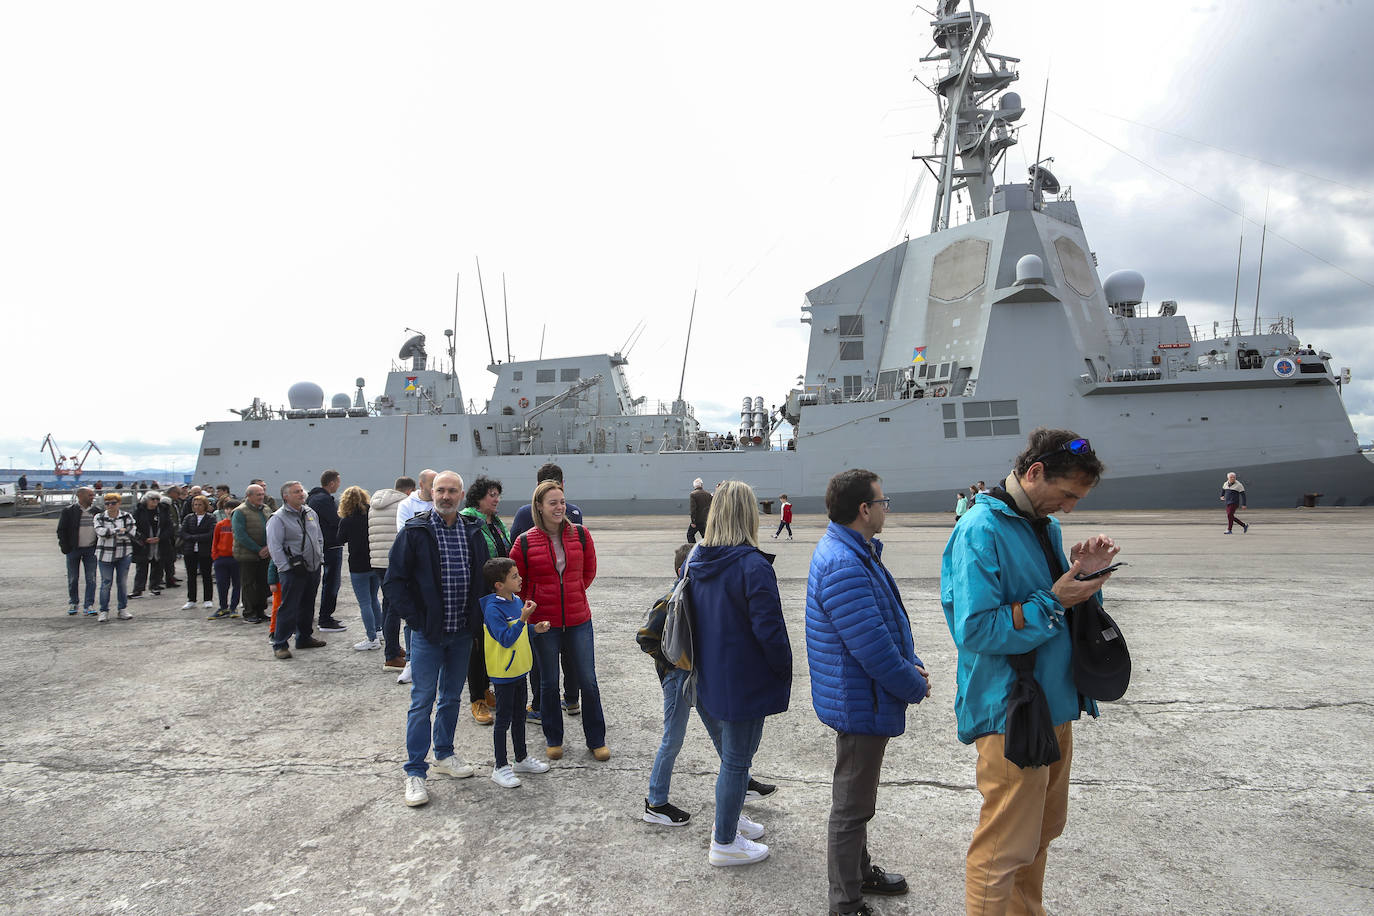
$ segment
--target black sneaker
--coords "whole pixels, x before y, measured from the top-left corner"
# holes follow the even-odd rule
[[[748,785],[745,797],[746,800],[757,800],[769,797],[777,791],[777,785],[763,783],[756,780],[751,777],[748,782]]]
[[[323,632],[344,632],[347,627],[342,623],[332,618],[325,618],[320,621],[318,629]]]
[[[143,590],[136,590],[129,593],[128,596],[130,600],[134,599],[141,598],[143,594]]]
[[[650,806],[646,798],[643,819],[647,823],[671,826],[683,826],[689,822],[691,814],[669,803],[656,806]]]
[[[832,916],[875,916],[874,912],[867,903],[863,903],[857,910],[850,911],[842,913],[835,911],[829,911]]]

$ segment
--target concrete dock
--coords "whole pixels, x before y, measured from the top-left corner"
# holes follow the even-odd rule
[[[409,692],[381,670],[382,654],[351,649],[364,634],[346,577],[339,599],[347,633],[324,635],[330,645],[285,662],[272,659],[264,628],[181,610],[182,591],[130,602],[136,620],[104,623],[66,615],[65,574],[51,519],[0,521],[0,621],[10,661],[0,686],[0,911],[19,913],[747,913],[825,913],[825,844],[834,736],[812,713],[803,628],[806,571],[825,519],[798,515],[794,543],[771,542],[795,655],[791,710],[768,720],[753,772],[781,790],[746,811],[766,826],[772,857],[757,866],[718,870],[707,863],[716,760],[699,722],[692,723],[673,781],[672,800],[694,814],[686,828],[651,827],[639,818],[661,726],[661,696],[653,669],[632,638],[645,609],[668,584],[686,518],[590,518],[601,570],[592,592],[598,668],[613,758],[598,764],[581,745],[579,720],[569,720],[568,756],[514,791],[491,783],[491,731],[463,714],[456,735],[459,755],[480,766],[476,779],[430,776],[431,804],[414,810],[402,805],[403,728]],[[1107,586],[1108,607],[1130,641],[1135,675],[1127,697],[1077,725],[1068,828],[1050,850],[1045,905],[1054,914],[1367,914],[1374,911],[1374,568],[1374,508],[1250,511],[1251,533],[1226,536],[1220,508],[1210,512],[1078,512],[1064,518],[1067,541],[1101,531],[1116,537],[1129,564]],[[973,750],[957,742],[952,708],[954,651],[938,602],[939,559],[952,522],[950,516],[902,515],[899,507],[882,539],[912,618],[917,650],[932,672],[934,696],[909,712],[907,733],[891,742],[869,844],[879,865],[908,876],[909,896],[869,901],[882,914],[963,913],[963,855],[978,813]]]

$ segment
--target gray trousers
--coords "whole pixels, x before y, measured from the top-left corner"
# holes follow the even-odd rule
[[[875,815],[877,792],[883,758],[889,737],[883,736],[837,733],[835,765],[832,790],[832,803],[827,832],[827,865],[829,910],[841,913],[855,912],[862,904],[861,882],[871,863],[866,841],[868,821]]]

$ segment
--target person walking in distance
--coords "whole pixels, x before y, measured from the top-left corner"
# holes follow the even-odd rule
[[[705,538],[706,526],[712,499],[712,494],[704,489],[704,482],[700,477],[693,480],[693,487],[689,497],[689,525],[687,529],[686,539],[687,543],[695,543],[699,536]]]
[[[324,647],[325,642],[312,636],[312,624],[314,604],[319,585],[324,548],[323,536],[315,512],[306,505],[306,493],[300,481],[289,481],[281,487],[283,505],[268,522],[266,534],[271,557],[280,580],[282,600],[271,635],[275,658],[284,660],[292,658],[288,640],[294,633],[298,650]]]
[[[59,517],[57,536],[59,547],[66,560],[69,605],[67,615],[76,615],[80,603],[89,617],[95,613],[97,557],[97,539],[94,528],[94,519],[100,510],[94,506],[94,489],[80,486],[75,493],[76,501],[64,509]],[[81,596],[78,588],[83,572],[85,585],[84,604],[80,602]]]
[[[475,771],[454,752],[455,733],[473,638],[469,620],[478,610],[472,589],[468,525],[459,512],[464,494],[463,479],[454,471],[444,471],[432,477],[433,510],[412,516],[404,525],[395,542],[383,586],[389,602],[412,629],[410,664],[413,680],[406,727],[405,804],[412,807],[428,804],[427,773],[432,766],[425,761],[432,746],[435,759],[433,770],[457,778],[469,778]]]
[[[271,514],[266,507],[266,491],[261,483],[253,483],[246,488],[244,502],[231,512],[230,518],[234,541],[233,555],[239,566],[243,605],[243,620],[257,624],[268,620],[269,589],[267,579],[267,570],[270,558],[267,534],[267,527]]]
[[[1239,480],[1235,472],[1229,472],[1222,486],[1220,499],[1225,503],[1227,519],[1227,530],[1223,533],[1232,534],[1234,524],[1241,524],[1244,533],[1248,533],[1249,524],[1237,517],[1237,511],[1246,506],[1246,498],[1245,487]]]
[[[791,526],[793,515],[792,505],[789,500],[787,494],[781,494],[780,498],[781,504],[781,520],[777,530],[773,536],[773,539],[777,539],[785,528],[788,535],[788,541],[793,540],[793,536]]]
[[[339,536],[339,513],[335,495],[341,486],[341,478],[338,470],[328,469],[322,473],[320,486],[313,488],[308,495],[308,505],[316,512],[324,539],[324,558],[319,600],[319,629],[323,632],[343,632],[347,627],[335,618],[338,592],[341,584],[343,557],[343,542]]]

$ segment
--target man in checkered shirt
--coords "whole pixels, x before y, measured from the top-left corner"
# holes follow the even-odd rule
[[[473,638],[468,620],[478,612],[472,576],[470,538],[480,535],[481,524],[460,514],[464,496],[464,481],[455,471],[442,471],[432,483],[433,510],[412,516],[402,527],[393,546],[383,588],[390,606],[412,629],[410,665],[413,680],[406,732],[407,753],[405,802],[412,807],[429,802],[426,782],[428,753],[433,746],[436,771],[459,779],[472,776],[475,769],[454,754],[454,741]]]

